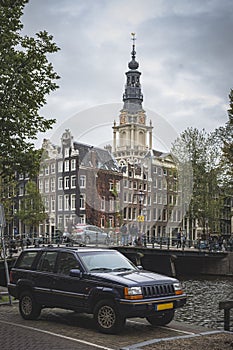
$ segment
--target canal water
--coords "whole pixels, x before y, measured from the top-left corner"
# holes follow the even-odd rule
[[[179,278],[185,290],[188,297],[186,305],[176,311],[175,320],[179,321],[183,321],[187,323],[194,324],[216,329],[223,329],[224,325],[224,311],[219,309],[219,301],[233,300],[233,278],[226,278],[206,277],[198,278],[195,277],[191,279]],[[231,315],[233,318],[233,309]]]

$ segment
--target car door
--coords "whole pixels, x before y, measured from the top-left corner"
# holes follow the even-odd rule
[[[41,255],[37,265],[36,270],[33,274],[32,276],[36,298],[39,303],[42,304],[49,306],[53,306],[54,305],[54,301],[52,293],[53,281],[53,273],[58,253],[55,251],[46,251],[41,254]]]
[[[66,308],[71,309],[78,309],[84,307],[85,303],[85,280],[80,277],[74,277],[70,276],[70,269],[80,269],[82,272],[82,268],[77,258],[74,253],[68,252],[59,252],[57,263],[55,271],[52,291],[55,298],[56,298],[57,306]]]

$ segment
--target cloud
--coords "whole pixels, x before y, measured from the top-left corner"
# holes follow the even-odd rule
[[[41,110],[45,116],[58,118],[58,126],[67,118],[85,109],[103,104],[121,103],[124,88],[127,65],[130,60],[131,44],[130,32],[136,32],[136,44],[137,58],[142,75],[141,80],[144,97],[144,109],[151,109],[165,118],[180,132],[189,126],[205,128],[208,132],[227,122],[228,95],[232,86],[233,67],[232,63],[233,51],[232,27],[233,23],[233,4],[231,0],[175,0],[117,0],[76,1],[70,0],[31,0],[26,7],[23,19],[25,32],[30,35],[44,28],[54,35],[55,40],[61,48],[60,52],[50,57],[55,69],[61,77],[60,89],[47,98],[48,104]],[[109,115],[109,122],[113,122],[117,115]],[[153,131],[156,132],[156,124]]]

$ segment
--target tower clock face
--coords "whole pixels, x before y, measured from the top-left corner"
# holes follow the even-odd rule
[[[125,124],[126,121],[126,117],[125,116],[121,116],[120,119],[120,124]]]
[[[139,123],[142,124],[146,123],[145,122],[145,117],[143,116],[142,115],[139,119]]]

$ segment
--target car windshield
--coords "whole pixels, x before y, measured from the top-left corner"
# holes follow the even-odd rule
[[[96,252],[91,251],[93,252],[80,252],[79,255],[81,258],[84,264],[89,272],[121,272],[126,271],[135,270],[136,268],[129,260],[120,253],[116,251],[99,251],[101,252],[95,251]]]

